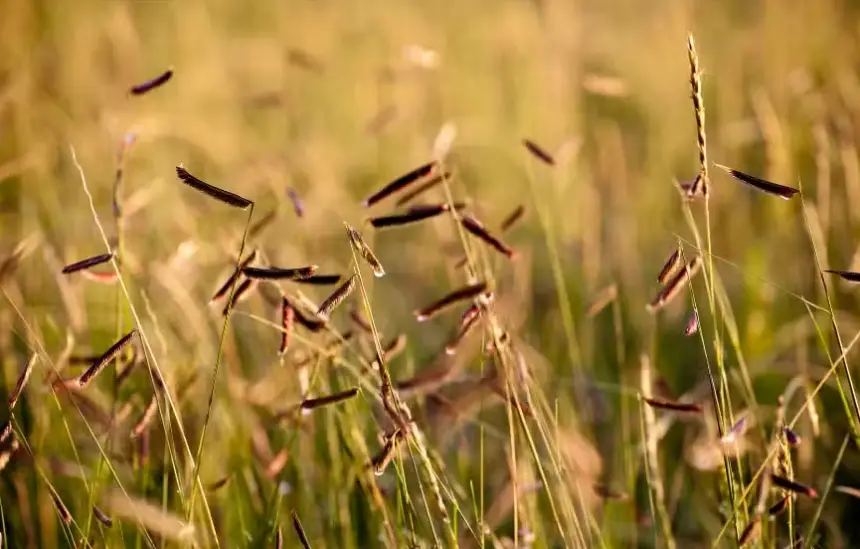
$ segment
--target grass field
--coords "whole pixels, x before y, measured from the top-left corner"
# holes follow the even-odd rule
[[[0,419],[0,505],[1,547],[493,547],[576,548],[856,547],[860,542],[860,411],[856,383],[860,326],[856,285],[826,270],[860,271],[860,50],[860,9],[848,0],[677,1],[537,0],[395,2],[39,1],[1,0],[0,5],[0,349],[3,394],[12,401]],[[339,280],[256,280],[269,267],[310,267]],[[368,207],[363,201],[400,176],[434,161],[430,174]],[[453,291],[486,283],[424,322],[416,313]],[[375,229],[368,219],[406,212],[437,216],[403,226]],[[657,275],[676,249],[679,265],[699,263],[693,277],[682,266],[664,287]],[[760,189],[717,165],[796,189]],[[445,177],[406,206],[398,204],[408,192],[439,174]],[[63,267],[110,251],[107,262],[67,274]],[[171,79],[144,94],[130,89],[171,69]],[[219,300],[212,295],[252,253],[251,269],[229,279]],[[681,188],[698,177],[700,192],[688,199]],[[225,193],[176,174],[178,166]],[[334,292],[330,314],[316,310]]]

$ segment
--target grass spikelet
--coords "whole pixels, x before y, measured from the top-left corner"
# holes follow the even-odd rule
[[[386,363],[393,359],[405,350],[407,342],[407,336],[401,333],[389,342],[382,350],[382,360]],[[372,369],[377,370],[379,369],[380,362],[379,362],[378,357],[371,365]]]
[[[837,275],[844,280],[853,284],[860,284],[860,272],[849,271],[843,270],[824,270],[824,272],[831,274]]]
[[[668,283],[647,306],[648,311],[653,313],[663,308],[673,299],[679,294],[686,284],[700,269],[702,265],[702,258],[698,256],[692,260],[677,274]]]
[[[817,493],[815,489],[784,477],[776,474],[771,474],[771,479],[774,485],[788,491],[804,495],[813,499],[817,498]]]
[[[248,278],[256,280],[301,280],[309,278],[315,274],[319,267],[315,265],[295,268],[278,268],[274,267],[264,268],[247,266],[242,269],[242,273]]]
[[[667,260],[658,275],[657,279],[660,284],[664,284],[674,275],[681,264],[682,256],[682,251],[679,246]]]
[[[71,274],[79,271],[86,270],[99,265],[109,262],[113,257],[113,253],[105,253],[87,258],[70,264],[63,267],[62,272],[64,274]]]
[[[109,285],[115,284],[118,280],[117,273],[113,271],[103,272],[97,272],[85,270],[80,273],[82,277],[90,281],[102,284]]]
[[[3,426],[2,430],[0,430],[0,445],[4,444],[8,438],[12,435],[13,431],[13,424],[10,418]]]
[[[295,309],[292,307],[287,299],[283,299],[281,311],[282,313],[282,327],[281,340],[278,354],[281,356],[285,355],[289,347],[295,319],[296,315]]]
[[[773,195],[786,200],[790,199],[799,192],[799,189],[778,184],[762,179],[719,164],[715,164],[724,170],[736,179],[764,193]]]
[[[209,184],[194,176],[182,167],[178,165],[176,172],[179,179],[189,186],[210,197],[233,207],[241,209],[245,209],[252,205],[252,201],[233,193]]]
[[[375,475],[380,476],[383,474],[395,455],[395,451],[402,434],[399,429],[395,429],[395,431],[386,437],[385,443],[379,453],[373,459],[371,465]]]
[[[519,205],[509,214],[504,219],[500,225],[500,231],[504,233],[509,230],[522,220],[525,214],[525,208],[523,205]]]
[[[303,218],[305,214],[305,208],[304,203],[297,191],[293,187],[288,187],[286,193],[291,202],[295,213],[298,218]]]
[[[508,258],[512,259],[516,256],[516,252],[509,246],[498,238],[493,235],[485,228],[483,224],[474,217],[470,215],[463,215],[461,218],[461,224],[471,234]]]
[[[137,331],[136,329],[133,329],[115,343],[90,366],[78,379],[78,386],[82,388],[86,387],[92,380],[96,376],[104,369],[106,365],[118,355],[132,340]]]
[[[372,269],[374,274],[377,278],[382,277],[386,274],[381,264],[372,251],[362,238],[359,232],[348,224],[344,223],[346,228],[352,245],[356,252],[369,264]]]
[[[23,371],[20,375],[17,381],[14,389],[10,395],[8,401],[10,411],[14,409],[17,402],[31,375],[37,359],[38,355],[34,353],[27,362]]]
[[[415,182],[431,174],[436,166],[436,162],[430,162],[416,168],[392,181],[363,201],[363,207],[369,207]]]
[[[249,295],[251,291],[256,285],[256,280],[248,278],[242,281],[236,289],[231,298],[229,299],[222,312],[224,316],[228,315],[236,305],[238,303]]]
[[[326,396],[304,400],[299,407],[304,410],[313,410],[321,407],[340,403],[353,398],[358,395],[358,388],[352,388],[347,390]]]
[[[593,489],[596,495],[604,500],[615,501],[628,501],[630,498],[629,494],[619,491],[601,483],[597,483],[593,485]]]
[[[68,509],[58,494],[51,488],[50,494],[55,507],[60,517],[65,523],[69,523],[72,521],[72,517]]]
[[[326,318],[330,316],[331,312],[353,292],[356,286],[356,275],[353,275],[333,292],[319,307],[316,315]]]
[[[690,68],[691,95],[695,112],[697,135],[697,142],[700,164],[700,175],[692,185],[692,195],[697,194],[699,187],[706,200],[709,195],[709,188],[710,182],[708,172],[707,145],[705,126],[705,109],[702,95],[701,74],[693,37],[691,33],[688,37],[688,56]]]
[[[738,540],[739,547],[743,547],[759,536],[761,529],[761,523],[760,516],[754,516],[746,526]]]
[[[357,308],[353,307],[350,309],[349,316],[351,322],[364,332],[368,334],[372,334],[373,330],[366,318],[362,314]]]
[[[697,311],[693,310],[690,315],[685,326],[684,333],[685,336],[690,337],[698,332],[698,326],[699,324]]]
[[[166,71],[156,77],[131,87],[129,93],[136,96],[142,95],[151,91],[167,83],[173,76],[173,69],[167,69]]]
[[[93,505],[92,509],[93,515],[99,522],[107,528],[111,528],[113,525],[113,521],[111,518],[95,505]]]
[[[210,303],[218,300],[226,295],[231,289],[243,270],[253,262],[259,252],[255,249],[250,252],[246,258],[239,263],[238,268],[235,269],[228,278],[216,291],[210,301]]]
[[[235,283],[243,273],[257,257],[258,250],[254,248],[238,265],[231,273],[229,277],[225,281],[216,291],[210,301],[210,303],[216,301],[228,294]]]
[[[445,349],[445,353],[450,356],[455,355],[459,346],[468,335],[478,324],[483,309],[474,303],[463,315],[456,334],[446,345]]]
[[[208,485],[207,488],[208,491],[213,492],[217,491],[223,487],[232,479],[232,475],[227,475]]]
[[[544,149],[531,140],[527,139],[523,139],[522,142],[526,149],[535,157],[542,162],[550,166],[555,166],[555,159]]]
[[[287,463],[289,457],[289,453],[287,449],[283,448],[274,456],[272,458],[267,465],[265,471],[266,478],[272,479],[276,478],[283,470]]]
[[[303,548],[304,549],[311,549],[311,547],[307,537],[296,510],[291,511],[293,527],[296,533]]]
[[[130,496],[118,491],[113,491],[105,498],[104,505],[115,517],[135,523],[166,540],[187,544],[194,545],[195,529],[192,524],[152,503],[142,499]]]
[[[450,206],[446,203],[426,205],[419,205],[411,207],[403,213],[371,218],[368,220],[375,229],[407,225],[430,219],[450,210]],[[462,204],[458,204],[454,207],[462,207]]]
[[[770,518],[774,518],[783,513],[787,508],[790,500],[790,496],[784,496],[768,509],[768,514]]]
[[[309,314],[305,313],[296,303],[287,297],[283,297],[283,300],[287,302],[293,309],[295,313],[295,321],[299,323],[302,327],[311,332],[316,333],[322,330],[326,326],[326,322],[322,319],[313,317]]]
[[[397,206],[404,206],[416,198],[421,195],[442,183],[443,181],[451,178],[452,174],[446,171],[444,175],[440,174],[429,179],[425,182],[416,187],[398,199],[396,203]]]
[[[788,445],[795,448],[799,446],[802,442],[802,438],[798,435],[790,428],[787,426],[783,426],[783,433],[786,441]]]
[[[644,398],[644,401],[650,406],[656,409],[660,409],[679,412],[684,412],[699,413],[703,411],[702,405],[698,403],[685,403],[653,398]]]
[[[0,451],[0,472],[2,472],[8,464],[12,456],[19,448],[20,444],[17,438],[13,437],[10,441],[7,446]]]
[[[333,285],[339,282],[342,276],[337,274],[325,274],[321,275],[314,275],[304,278],[294,280],[294,282],[312,285]]]
[[[131,431],[131,439],[139,439],[143,433],[149,428],[156,414],[158,405],[157,399],[157,395],[153,394],[141,418]]]
[[[602,289],[592,300],[586,308],[585,315],[588,318],[592,318],[598,314],[616,299],[618,295],[617,289],[617,285],[613,283]]]
[[[742,417],[732,426],[720,440],[720,444],[727,446],[736,443],[743,434],[746,423],[746,417]]]
[[[475,284],[471,284],[457,289],[453,291],[427,306],[417,310],[414,313],[418,322],[423,322],[432,318],[443,312],[453,306],[467,300],[473,299],[486,292],[488,286],[486,282],[482,282]]]

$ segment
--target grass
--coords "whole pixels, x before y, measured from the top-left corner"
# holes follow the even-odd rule
[[[7,2],[0,35],[0,353],[5,398],[33,356],[34,370],[8,419],[14,434],[0,445],[0,529],[3,547],[273,547],[279,538],[288,547],[730,547],[753,520],[760,528],[748,546],[783,548],[797,537],[808,547],[855,546],[860,540],[850,488],[860,486],[854,377],[860,331],[855,287],[824,270],[858,270],[860,101],[856,7],[843,0],[703,4],[604,2],[309,3],[298,0],[243,6],[216,2]],[[225,299],[209,305],[212,293],[253,249],[257,266],[319,266],[319,274],[356,275],[354,288],[318,331],[301,324],[337,286],[261,281],[224,316]],[[365,209],[360,202],[385,184],[432,159],[451,174],[413,203],[448,203],[443,214],[408,226],[374,230],[366,218],[393,213],[395,196]],[[453,355],[445,352],[470,301],[421,323],[413,313],[453,290],[485,281],[495,297]],[[701,255],[703,271],[655,315],[647,311],[663,261],[680,244],[684,263]],[[137,363],[121,376],[133,356],[123,351],[82,390],[53,382],[81,375],[90,364],[75,357],[98,356],[134,328]],[[771,468],[817,491],[818,497],[793,496],[779,517],[763,517],[783,492],[769,485]],[[787,202],[757,190],[712,167],[719,164],[802,191]],[[92,276],[60,273],[64,265],[112,250],[115,255]],[[298,310],[289,350],[280,357],[282,292]],[[482,241],[461,220],[468,214],[516,252],[514,260]],[[220,202],[177,179],[176,166],[231,194]],[[709,198],[686,202],[675,187],[703,173]],[[702,413],[678,413],[649,407],[643,397],[702,404]],[[144,95],[131,96],[128,89],[171,68],[172,79]],[[736,452],[718,441],[741,416],[748,420]],[[365,250],[353,248],[344,225],[356,228],[380,266],[367,265]],[[154,395],[157,411],[139,437],[130,436]],[[499,225],[520,204],[526,216],[504,232]],[[803,438],[798,448],[787,448],[783,423]],[[387,357],[384,346],[405,336],[405,350]],[[299,218],[286,189],[300,194],[306,212]],[[695,310],[700,330],[685,338],[684,325]],[[91,512],[93,504],[114,520],[110,529]],[[369,332],[350,319],[351,308],[365,317]],[[392,459],[375,474],[387,446]]]

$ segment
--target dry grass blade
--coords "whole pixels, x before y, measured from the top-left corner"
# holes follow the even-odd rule
[[[176,171],[178,178],[191,187],[213,198],[231,206],[242,209],[248,208],[253,202],[234,193],[209,184],[192,175],[188,171],[181,167],[176,167]]]
[[[841,485],[833,487],[835,491],[848,495],[855,498],[860,499],[860,489],[853,487]]]
[[[250,263],[257,257],[257,249],[251,251],[245,259],[239,263],[238,268],[236,268],[228,278],[218,289],[214,294],[209,303],[216,301],[226,295],[231,289],[243,270],[250,265]]]
[[[304,217],[305,213],[305,209],[303,201],[297,191],[294,188],[290,187],[286,191],[294,210],[296,216],[300,218]]]
[[[656,312],[664,307],[681,292],[686,284],[700,269],[702,265],[702,258],[699,255],[692,260],[677,274],[668,283],[647,306],[648,312]]]
[[[293,280],[298,283],[314,285],[332,285],[338,283],[343,276],[336,274],[325,274],[321,275],[313,275],[306,278]]]
[[[670,277],[674,275],[681,264],[682,256],[682,250],[678,247],[664,264],[657,278],[657,279],[660,284],[665,284]]]
[[[381,264],[372,251],[362,238],[359,232],[348,224],[344,223],[350,239],[351,244],[355,250],[371,267],[374,273],[377,278],[384,276],[385,272]]]
[[[250,267],[243,267],[242,272],[247,278],[258,280],[301,280],[309,278],[315,274],[319,267],[315,265],[295,268],[278,268],[272,267],[268,268]]]
[[[461,224],[467,231],[491,247],[504,255],[510,259],[514,258],[516,254],[512,248],[498,238],[494,236],[485,228],[483,224],[471,215],[463,215],[461,218]]]
[[[18,379],[15,387],[13,391],[10,395],[8,401],[10,411],[13,410],[32,373],[32,371],[35,365],[38,355],[34,353],[30,358],[25,366],[25,367]]]
[[[154,78],[134,86],[130,88],[130,94],[135,95],[142,95],[155,89],[167,83],[173,76],[173,69],[169,69]]]
[[[150,426],[156,414],[158,405],[157,399],[157,395],[153,394],[150,401],[141,418],[131,431],[131,438],[136,439],[140,438]]]
[[[443,175],[441,174],[429,179],[425,182],[416,187],[406,194],[397,200],[396,205],[401,206],[405,205],[419,196],[442,183],[444,181],[451,178],[452,174],[446,171]]]
[[[64,274],[69,274],[88,269],[109,262],[113,257],[113,253],[104,253],[78,261],[63,267],[62,272]]]
[[[132,330],[115,343],[102,355],[78,378],[78,384],[80,388],[86,387],[92,380],[96,376],[105,368],[107,364],[117,356],[132,340],[132,339],[137,332],[136,328]]]
[[[256,286],[256,280],[248,278],[243,281],[236,289],[231,298],[229,299],[222,312],[224,316],[228,315],[236,305],[238,303],[249,295],[250,291]]]
[[[395,179],[378,191],[374,193],[363,202],[363,207],[368,207],[401,190],[411,184],[431,174],[436,166],[436,162],[430,162],[419,167]]]
[[[739,546],[743,547],[760,535],[761,527],[761,521],[759,516],[754,516],[742,532],[738,542]]]
[[[434,317],[453,306],[464,301],[473,299],[486,292],[488,286],[486,282],[482,282],[475,284],[471,284],[453,291],[427,306],[415,311],[414,314],[419,322],[425,321]]]
[[[354,398],[358,393],[358,388],[352,388],[347,390],[326,396],[304,400],[300,406],[303,410],[311,410],[325,406],[339,403]]]
[[[325,318],[329,317],[332,311],[341,303],[354,291],[357,282],[356,275],[353,275],[333,292],[318,308],[317,315]]]
[[[860,272],[849,271],[843,270],[824,270],[824,272],[836,275],[844,280],[854,284],[860,283]]]
[[[768,194],[774,195],[786,200],[790,199],[800,191],[798,189],[778,184],[765,180],[756,177],[722,165],[715,164],[735,178],[759,190]]]
[[[293,526],[301,544],[304,549],[311,549],[311,547],[303,527],[296,511],[294,509],[291,513]]]
[[[369,222],[375,228],[382,228],[407,225],[418,222],[438,216],[450,210],[450,206],[445,203],[440,204],[413,206],[403,213],[370,218]],[[463,207],[464,205],[456,203],[455,207]]]
[[[266,477],[270,479],[276,478],[282,471],[286,465],[289,457],[289,453],[287,449],[283,448],[270,460],[266,467],[265,472]]]
[[[281,340],[279,350],[279,355],[282,356],[288,351],[296,315],[295,309],[290,304],[288,300],[284,299],[282,301],[282,329]]]
[[[617,289],[617,285],[613,283],[602,289],[593,299],[586,309],[585,314],[586,318],[593,318],[616,299],[618,294]]]
[[[195,529],[192,524],[173,514],[164,510],[160,507],[145,500],[131,497],[121,492],[117,491],[111,493],[105,498],[104,505],[115,517],[139,524],[143,528],[167,540],[194,545]]]
[[[509,230],[514,226],[520,221],[521,221],[525,214],[525,208],[523,205],[519,205],[507,216],[505,218],[500,225],[501,232],[505,232]]]
[[[817,497],[817,492],[812,488],[779,475],[771,474],[771,479],[774,485],[788,491],[808,496],[813,499]]]
[[[522,143],[531,154],[541,161],[548,165],[553,166],[555,165],[555,160],[547,151],[529,139],[523,139]]]
[[[111,528],[113,524],[113,520],[106,514],[102,511],[94,504],[92,508],[93,515],[101,524],[108,528]]]
[[[653,398],[644,398],[644,401],[650,406],[654,408],[679,412],[688,412],[699,413],[703,411],[703,406],[698,403],[685,403]]]

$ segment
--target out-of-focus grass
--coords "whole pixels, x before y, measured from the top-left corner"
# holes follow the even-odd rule
[[[838,1],[686,2],[341,2],[6,2],[0,12],[0,237],[4,257],[23,249],[14,269],[4,269],[0,345],[7,393],[32,351],[40,358],[13,422],[23,448],[14,454],[0,481],[4,537],[8,547],[82,546],[87,529],[94,546],[174,546],[182,523],[192,522],[198,546],[271,546],[278,525],[293,546],[290,513],[295,508],[314,547],[390,546],[387,519],[398,545],[481,546],[471,534],[487,523],[486,547],[530,528],[537,547],[664,547],[663,526],[653,518],[644,471],[638,400],[641,353],[672,392],[709,401],[704,351],[714,365],[718,330],[734,416],[749,414],[748,450],[739,464],[737,507],[752,511],[778,396],[789,387],[816,386],[840,358],[807,231],[825,268],[856,268],[860,174],[856,143],[860,120],[856,6]],[[450,190],[493,229],[515,205],[526,204],[526,221],[504,236],[520,253],[512,263],[474,244],[480,274],[492,275],[498,288],[493,320],[506,329],[534,377],[515,393],[538,417],[526,417],[491,392],[456,421],[439,402],[456,399],[496,366],[477,336],[452,360],[456,371],[439,395],[406,398],[430,451],[426,460],[412,441],[382,477],[363,470],[388,425],[366,367],[373,346],[367,336],[356,337],[336,360],[316,357],[333,336],[297,330],[288,359],[278,361],[278,309],[258,293],[240,304],[230,321],[200,468],[203,487],[230,474],[227,485],[190,503],[191,463],[202,430],[222,326],[221,310],[206,303],[237,257],[247,216],[213,202],[176,181],[175,165],[256,201],[254,220],[276,210],[275,222],[248,242],[277,265],[319,264],[322,271],[350,274],[352,259],[342,222],[362,226],[361,199],[388,180],[428,160],[439,128],[448,121],[456,125]],[[388,364],[396,381],[447,363],[442,350],[457,323],[453,317],[417,324],[411,311],[464,282],[459,234],[445,217],[422,226],[365,235],[389,273],[382,280],[363,275],[383,344],[401,332],[408,336],[408,350]],[[797,200],[766,198],[713,169],[711,212],[718,309],[713,316],[701,278],[694,285],[704,342],[681,334],[691,304],[685,295],[655,319],[644,308],[657,289],[654,276],[680,237],[692,256],[694,237],[672,181],[692,178],[698,169],[686,52],[686,33],[694,32],[702,65],[711,159],[788,185],[802,184],[809,229]],[[114,395],[111,368],[83,393],[108,415],[130,401],[133,408],[108,442],[98,420],[43,381],[53,368],[77,375],[67,355],[99,354],[133,325],[132,304],[181,418],[185,439],[162,396],[145,462],[127,434],[153,395],[152,381],[143,367]],[[672,533],[679,547],[709,547],[731,515],[718,470],[699,470],[692,459],[715,442],[714,413],[708,408],[703,418],[675,422],[658,446]],[[118,147],[127,134],[137,135],[124,164],[121,269],[132,303],[119,288],[58,275],[61,265],[105,250],[68,148],[74,146],[107,233],[114,236],[111,196]],[[817,437],[806,411],[795,426],[805,442],[791,454],[795,477],[824,491],[849,425],[831,375],[815,400],[821,427]],[[790,529],[804,534],[818,516],[813,538],[822,546],[852,546],[859,537],[850,498],[835,491],[822,503],[796,500],[792,517],[765,523],[762,540],[766,547],[785,547]],[[272,417],[302,400],[296,362],[311,356],[315,395],[361,386],[360,398],[289,422]],[[108,507],[118,489],[160,510],[157,525],[122,519],[109,531],[87,517],[91,501]],[[828,279],[842,341],[849,345],[860,327],[852,287]],[[169,84],[143,97],[128,97],[127,88],[170,67],[176,72]],[[849,445],[835,473],[835,484],[860,484],[855,445]],[[593,319],[583,314],[590,299],[611,282],[618,285],[619,299]],[[557,155],[556,167],[542,165],[521,147],[527,136]],[[628,501],[603,501],[592,494],[595,481],[631,495]],[[409,55],[418,46],[437,52],[436,66],[419,67]],[[288,186],[302,194],[308,215],[296,218],[285,195]],[[51,488],[66,502],[74,521],[61,524],[50,499]],[[334,318],[339,332],[351,329],[345,310],[361,303],[357,292]],[[450,522],[438,511],[428,470],[436,474]],[[268,462],[285,449],[287,465],[271,479],[265,475]],[[786,405],[789,420],[802,408],[806,393],[801,389]],[[692,203],[691,216],[703,228],[703,206]],[[303,287],[318,302],[328,289]],[[718,546],[732,546],[732,523]],[[512,505],[511,477],[521,493]]]

